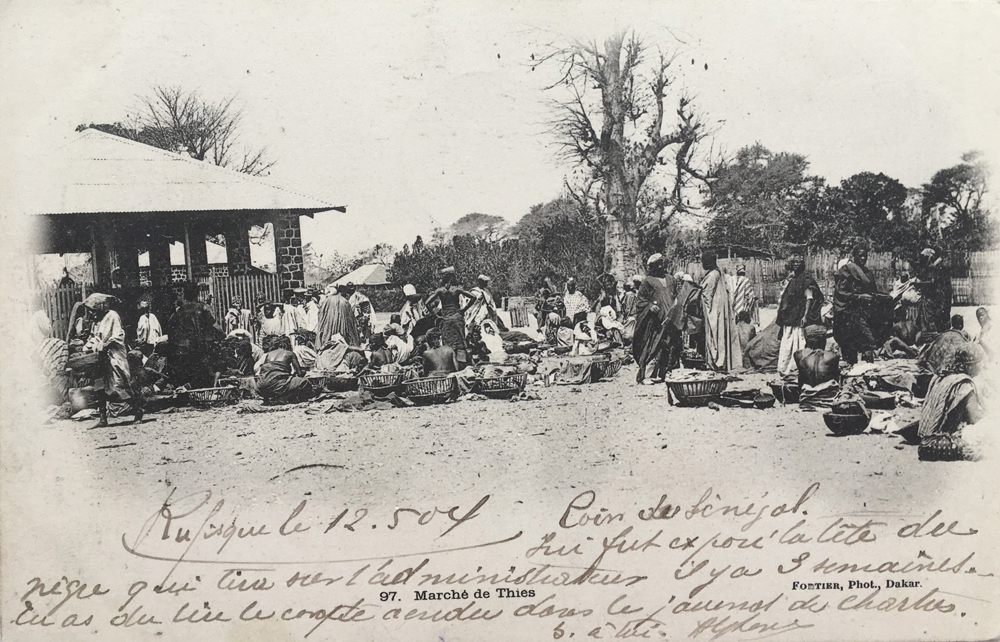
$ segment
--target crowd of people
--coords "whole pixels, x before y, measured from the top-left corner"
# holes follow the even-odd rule
[[[984,307],[976,313],[981,330],[975,339],[964,332],[962,316],[951,316],[951,284],[945,259],[929,248],[903,269],[889,292],[880,292],[867,264],[868,248],[861,242],[837,267],[830,302],[800,256],[789,259],[773,325],[760,329],[760,300],[742,264],[730,275],[720,270],[716,254],[706,251],[701,258],[704,273],[699,283],[683,272],[668,274],[666,257],[658,253],[647,257],[645,273],[620,282],[607,272],[587,286],[592,301],[571,275],[560,288],[547,276],[533,301],[535,320],[527,334],[506,327],[485,274],[468,290],[457,283],[455,267],[440,269],[440,287],[422,295],[411,283],[403,287],[404,304],[386,323],[378,323],[370,299],[353,285],[286,291],[282,301],[269,301],[261,294],[249,307],[235,295],[220,319],[215,318],[203,292],[192,289],[168,311],[155,310],[150,296],[138,297],[134,324],[126,328],[119,311],[124,303],[112,295],[93,294],[84,301],[68,342],[46,336],[47,319],[39,321],[38,355],[53,394],[65,399],[76,382],[68,380],[73,364],[91,363],[91,371],[77,367],[95,391],[101,423],[106,425],[109,401],[126,405],[138,420],[143,416],[144,400],[156,392],[212,387],[230,376],[252,381],[252,392],[272,404],[304,401],[317,394],[309,373],[354,375],[409,367],[420,377],[446,377],[504,354],[504,348],[520,343],[562,355],[585,357],[616,349],[629,349],[637,366],[636,381],[641,384],[664,382],[682,365],[723,373],[773,369],[785,380],[814,390],[838,381],[856,364],[881,359],[919,359],[936,373],[929,395],[971,390],[963,399],[977,397],[972,371],[984,358],[996,356],[991,318]]]

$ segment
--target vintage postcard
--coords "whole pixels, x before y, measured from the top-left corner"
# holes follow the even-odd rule
[[[1000,536],[997,273],[1000,262],[1000,4],[993,2],[316,2],[6,1],[0,8],[0,210],[4,264],[0,308],[0,632],[4,640],[517,641],[560,640],[986,640],[1000,637]]]

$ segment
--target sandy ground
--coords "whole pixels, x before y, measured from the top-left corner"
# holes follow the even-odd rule
[[[629,512],[654,505],[661,494],[683,504],[710,487],[719,503],[794,499],[814,481],[822,486],[811,506],[819,516],[876,514],[897,524],[923,519],[941,508],[949,518],[975,524],[990,539],[1000,532],[995,462],[919,463],[916,449],[892,434],[829,435],[820,414],[780,405],[768,410],[671,407],[664,386],[636,386],[634,366],[626,366],[612,381],[580,386],[531,387],[540,399],[525,401],[468,400],[446,405],[347,413],[327,412],[330,400],[256,414],[239,414],[234,407],[151,414],[138,426],[120,418],[105,428],[68,420],[45,424],[28,418],[9,425],[3,434],[5,565],[8,581],[21,586],[34,575],[55,578],[73,572],[114,585],[118,595],[138,577],[155,582],[168,564],[132,559],[122,551],[122,534],[135,533],[175,486],[181,494],[210,490],[242,515],[284,515],[301,500],[309,500],[311,513],[335,515],[344,507],[363,507],[377,519],[352,541],[341,539],[329,550],[354,555],[367,544],[380,555],[401,545],[383,526],[397,507],[469,506],[484,495],[491,496],[478,521],[447,540],[466,543],[523,529],[525,541],[559,529],[555,523],[567,502],[587,488],[598,492],[594,505]],[[939,557],[952,553],[945,540],[886,546],[866,554],[881,560],[892,555],[913,556],[925,549]],[[654,574],[662,582],[640,594],[648,601],[668,590],[674,559],[665,551]],[[996,581],[983,577],[972,587],[953,577],[949,591],[1000,598]],[[728,385],[731,390],[759,389],[775,375],[749,374]],[[503,549],[498,565],[525,564],[525,546]],[[994,571],[995,553],[976,544],[980,567]],[[550,639],[552,624],[540,625],[519,639]],[[615,560],[618,569],[644,570],[642,557]],[[851,621],[846,637],[866,636],[862,621]],[[344,601],[377,595],[370,591],[337,593]],[[490,563],[492,553],[468,557],[471,567]],[[983,623],[969,623],[964,635],[979,638]],[[614,599],[617,589],[610,588],[592,599]],[[712,594],[736,596],[734,583]],[[200,571],[183,567],[178,577],[191,578]],[[786,582],[774,576],[775,590],[787,590]],[[170,629],[164,639],[178,639],[180,629]],[[296,628],[292,636],[261,639],[302,639]],[[966,601],[963,608],[981,607],[982,602]],[[431,538],[419,546],[442,546]],[[198,633],[211,640],[215,628]],[[775,567],[787,558],[769,558]],[[995,413],[986,422],[996,429]]]

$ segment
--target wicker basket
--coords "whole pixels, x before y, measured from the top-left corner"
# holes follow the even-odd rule
[[[667,381],[668,390],[681,405],[703,405],[716,398],[726,389],[728,382],[723,379],[710,379],[706,380],[686,381]]]
[[[402,372],[395,372],[393,373],[377,373],[361,375],[359,378],[359,383],[362,390],[369,392],[375,397],[385,397],[399,390],[401,384],[404,376]]]
[[[523,373],[505,375],[480,379],[477,384],[477,391],[485,396],[496,399],[501,399],[510,398],[519,394],[524,389],[527,379],[527,375]]]
[[[862,433],[868,426],[870,419],[867,415],[845,414],[840,414],[829,412],[823,415],[824,421],[832,433],[836,435],[853,435]]]
[[[238,399],[238,388],[235,386],[224,386],[219,387],[187,390],[187,395],[192,405],[200,407],[210,407],[221,406],[235,403]]]
[[[424,404],[442,403],[458,398],[458,381],[453,377],[431,377],[409,380],[404,383],[404,395],[415,403]]]
[[[609,360],[595,361],[592,365],[592,381],[595,382],[600,380],[613,378],[620,370],[622,366],[622,360]]]

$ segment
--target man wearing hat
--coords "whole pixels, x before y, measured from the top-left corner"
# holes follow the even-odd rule
[[[429,312],[421,297],[413,284],[406,284],[403,288],[403,293],[406,299],[399,312],[400,316],[401,325],[404,331],[404,337],[411,337],[416,323],[425,317],[429,316]]]
[[[501,330],[505,330],[498,318],[495,301],[489,289],[490,277],[480,274],[477,279],[477,285],[469,291],[476,297],[467,305],[465,315],[466,329],[477,327],[485,320],[490,319],[497,323]]]
[[[575,278],[571,277],[566,281],[566,290],[563,296],[563,306],[565,310],[565,318],[570,320],[571,324],[574,326],[581,321],[585,320],[590,309],[590,304],[586,296],[577,289],[577,282]]]
[[[662,254],[656,253],[647,258],[647,275],[642,281],[638,289],[635,302],[636,318],[634,335],[632,345],[632,353],[638,366],[637,383],[646,383],[647,366],[652,366],[651,380],[662,380],[679,357],[680,341],[680,332],[670,321],[676,297],[676,285],[673,278],[665,274],[665,262]],[[677,351],[677,359],[673,356]]]
[[[130,403],[135,422],[141,421],[143,414],[143,399],[141,393],[134,389],[131,376],[127,350],[125,346],[125,334],[119,313],[112,308],[120,303],[116,297],[103,294],[91,294],[83,303],[95,317],[96,322],[90,338],[84,347],[85,351],[99,353],[99,376],[95,379],[94,387],[98,395],[99,405],[99,426],[108,426],[108,401],[112,400]]]

